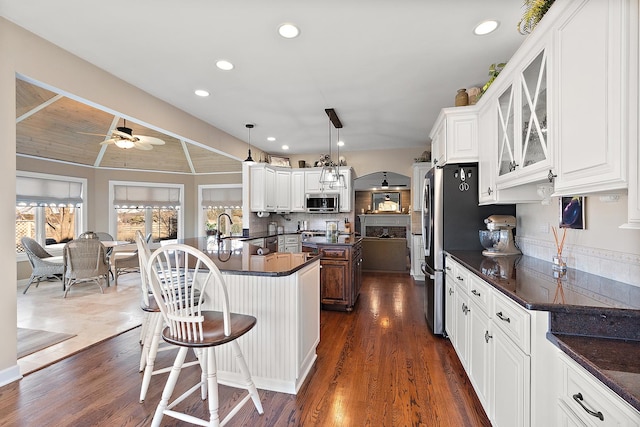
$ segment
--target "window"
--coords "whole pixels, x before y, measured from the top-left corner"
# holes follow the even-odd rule
[[[34,239],[44,246],[51,246],[70,241],[84,229],[81,207],[83,206],[83,195],[86,184],[86,179],[34,173],[18,172],[16,179],[16,219],[15,234],[16,252],[20,253],[24,251],[20,242],[21,238],[26,236]]]
[[[242,206],[242,184],[228,184],[226,185],[200,185],[198,189],[200,204],[202,208],[199,218],[199,224],[201,224],[198,235],[203,235],[205,231],[211,231],[216,229],[218,216],[226,212],[232,219],[232,223],[230,229],[228,220],[221,221],[221,233],[225,235],[242,236],[243,232],[242,220],[243,215]]]
[[[182,203],[183,185],[177,184],[135,183],[119,182],[111,181],[110,188],[113,215],[111,217],[112,228],[116,230],[115,235],[117,240],[135,241],[135,233],[139,230],[144,236],[151,234],[153,241],[181,238],[182,234],[182,217],[181,213]]]

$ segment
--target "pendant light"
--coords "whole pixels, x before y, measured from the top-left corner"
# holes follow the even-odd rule
[[[332,124],[337,129],[341,128],[342,125],[334,109],[324,109],[329,118],[329,153],[325,155],[322,160],[323,164],[320,176],[320,181],[321,189],[324,190],[325,186],[333,189],[339,178],[338,168],[336,168],[336,164],[331,157],[331,128]]]
[[[383,180],[381,184],[381,189],[388,189],[389,187],[389,185],[387,179],[387,173],[385,172],[383,172],[384,176]]]
[[[346,183],[344,175],[340,173],[340,147],[342,143],[340,140],[340,128],[337,128],[337,147],[338,145],[337,154],[337,161],[335,169],[336,179],[332,186],[330,185],[331,188],[346,188]]]
[[[248,157],[243,161],[252,163],[255,161],[252,159],[251,150],[251,129],[256,125],[249,123],[245,124],[245,126],[248,130],[248,142],[249,146],[248,153]]]

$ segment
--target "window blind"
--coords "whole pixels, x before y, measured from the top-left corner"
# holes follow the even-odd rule
[[[202,191],[202,206],[206,208],[242,208],[242,188],[204,188]]]
[[[179,208],[180,204],[180,188],[156,186],[114,185],[114,196],[113,205],[117,208],[168,208],[172,209]]]
[[[41,206],[77,206],[83,203],[83,191],[81,182],[73,181],[67,181],[38,177],[16,176],[16,201],[18,205]]]

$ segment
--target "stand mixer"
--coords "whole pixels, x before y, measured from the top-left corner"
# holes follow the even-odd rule
[[[515,245],[512,231],[516,225],[516,217],[509,215],[492,215],[484,220],[487,230],[480,230],[479,235],[480,241],[485,250],[481,253],[486,256],[504,256],[521,254],[521,252]]]

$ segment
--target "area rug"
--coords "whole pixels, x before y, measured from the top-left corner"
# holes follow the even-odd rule
[[[76,336],[75,334],[60,333],[34,329],[18,328],[17,333],[17,357],[18,359],[38,351]]]

